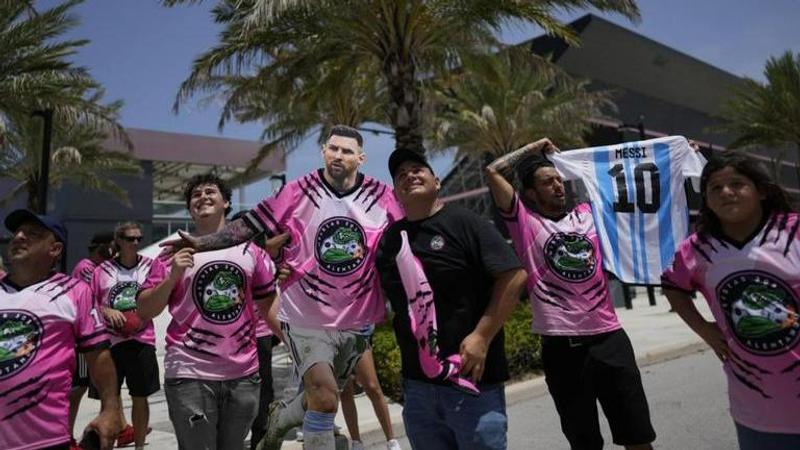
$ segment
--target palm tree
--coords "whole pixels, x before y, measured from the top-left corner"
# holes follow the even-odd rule
[[[55,150],[51,156],[51,167],[48,180],[50,186],[58,188],[65,182],[69,182],[85,190],[93,190],[105,192],[124,204],[129,205],[127,193],[111,179],[111,175],[139,176],[142,168],[128,153],[107,150],[103,147],[112,131],[101,125],[89,115],[71,116],[56,108],[53,121],[54,125],[52,141]],[[42,181],[39,163],[41,159],[42,139],[41,127],[38,120],[28,115],[13,117],[0,158],[0,171],[7,177],[16,181],[16,185],[0,199],[0,203],[7,202],[21,192],[27,193],[27,207],[35,212],[39,210],[37,190]],[[103,107],[105,116],[111,119],[115,118],[123,103],[119,101],[106,105],[101,104],[102,91],[94,93],[87,101],[97,104],[96,109]]]
[[[560,146],[579,146],[585,143],[584,136],[590,129],[589,118],[601,116],[604,108],[613,108],[608,93],[587,91],[587,82],[573,79],[548,61],[533,55],[526,48],[514,47],[495,54],[467,57],[463,68],[436,88],[436,102],[441,109],[435,116],[435,130],[430,140],[438,150],[457,147],[460,155],[478,156],[490,153],[493,158],[503,155],[544,136],[548,136]]]
[[[124,202],[124,192],[107,178],[109,174],[134,174],[139,172],[138,165],[125,153],[102,152],[101,144],[108,136],[119,140],[129,149],[131,144],[118,120],[121,101],[105,105],[101,101],[104,92],[84,67],[75,67],[68,59],[89,41],[58,39],[78,23],[77,18],[70,11],[83,0],[68,0],[43,12],[35,10],[35,1],[0,0],[0,152],[0,169],[3,175],[17,180],[18,184],[12,191],[4,194],[4,202],[21,191],[28,191],[28,206],[38,211],[38,200],[35,194],[37,185],[46,182],[58,186],[66,179],[86,188],[107,190]],[[42,180],[40,175],[41,137],[42,133],[38,120],[32,118],[31,113],[38,110],[52,110],[54,118],[53,144],[58,149],[53,155],[52,169],[48,180]]]
[[[729,148],[771,147],[779,149],[779,154],[775,161],[775,177],[779,179],[780,165],[792,147],[800,159],[800,55],[788,51],[779,57],[771,57],[767,60],[764,71],[766,84],[752,79],[745,79],[743,85],[736,90],[733,99],[727,103],[723,111],[723,117],[726,121],[722,128],[736,136],[735,140],[730,144]],[[795,167],[800,178],[800,169]]]
[[[255,169],[263,158],[276,148],[282,148],[290,152],[309,135],[317,133],[321,144],[332,125],[343,124],[358,128],[367,123],[386,123],[385,103],[381,100],[384,93],[379,81],[366,76],[363,70],[350,71],[330,64],[321,64],[306,77],[290,80],[277,76],[268,76],[260,72],[251,76],[235,75],[216,76],[204,79],[195,92],[208,92],[209,96],[202,103],[222,101],[222,111],[218,126],[221,130],[231,119],[240,122],[263,122],[265,127],[261,137],[264,144],[243,176]]]
[[[221,75],[235,75],[260,71],[266,76],[277,76],[301,80],[315,70],[317,65],[329,63],[352,70],[370,70],[369,77],[382,80],[386,90],[385,102],[388,123],[395,132],[396,147],[419,151],[422,147],[424,131],[425,85],[461,64],[461,58],[473,53],[488,53],[499,45],[493,35],[504,24],[515,21],[540,25],[545,31],[575,43],[576,37],[568,27],[554,18],[554,12],[590,7],[603,11],[618,12],[629,18],[639,17],[634,0],[562,0],[556,1],[456,0],[322,0],[314,2],[306,0],[220,0],[214,10],[216,21],[224,26],[218,45],[199,56],[193,64],[191,73],[182,85],[178,97],[179,102],[187,100],[209,78]],[[197,3],[197,0],[163,0],[164,4]]]

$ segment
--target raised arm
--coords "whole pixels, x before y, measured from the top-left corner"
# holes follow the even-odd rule
[[[225,225],[223,229],[215,233],[202,236],[193,236],[182,231],[177,231],[181,238],[162,242],[159,246],[171,248],[174,253],[183,248],[192,248],[199,252],[209,251],[232,247],[252,239],[258,232],[251,227],[241,218],[232,221]]]
[[[549,139],[544,138],[526,145],[512,152],[498,158],[486,167],[485,172],[487,176],[489,188],[496,203],[501,210],[506,211],[510,211],[513,207],[512,203],[514,196],[514,189],[512,185],[509,181],[512,177],[512,170],[523,160],[537,153],[554,152],[556,148]]]

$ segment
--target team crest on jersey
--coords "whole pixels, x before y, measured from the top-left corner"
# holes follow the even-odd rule
[[[436,251],[440,250],[445,246],[445,242],[443,236],[439,235],[435,235],[431,240],[430,243],[430,247],[431,249]]]
[[[137,307],[136,299],[139,289],[139,284],[135,281],[117,283],[109,292],[109,305],[114,309],[123,312],[136,309]]]
[[[205,264],[195,274],[193,286],[194,300],[205,319],[215,323],[224,324],[236,321],[240,316],[244,306],[245,298],[245,273],[243,269],[234,263],[223,261],[216,261]]]
[[[745,271],[732,274],[723,280],[717,287],[717,296],[726,315],[729,327],[737,340],[744,348],[752,353],[762,355],[773,355],[787,351],[796,345],[800,336],[800,324],[798,318],[798,300],[789,286],[773,275],[759,271]]]
[[[315,240],[315,256],[321,268],[332,275],[341,276],[351,274],[361,266],[367,255],[367,248],[365,242],[365,234],[361,226],[355,221],[347,217],[334,217],[325,221],[319,226]]]
[[[575,233],[556,233],[547,240],[544,248],[546,260],[552,271],[561,278],[567,281],[576,282],[588,279],[595,273],[596,263],[596,258],[593,245],[586,236]]]
[[[25,368],[34,357],[42,341],[44,329],[40,320],[30,312],[15,310],[0,311],[0,380],[10,377]]]

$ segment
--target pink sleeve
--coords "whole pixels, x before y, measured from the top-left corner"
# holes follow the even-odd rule
[[[70,295],[76,307],[76,315],[74,324],[74,328],[76,339],[76,344],[78,352],[88,352],[96,349],[108,347],[109,343],[107,331],[104,323],[92,297],[91,289],[85,283],[80,283],[72,289]]]
[[[508,229],[515,247],[515,249],[518,245],[518,241],[521,245],[528,235],[535,235],[539,225],[532,219],[531,214],[521,200],[518,194],[515,192],[510,211],[505,211],[501,208],[498,208],[499,214],[503,219]]]
[[[260,301],[265,299],[275,292],[276,288],[276,283],[275,274],[276,270],[274,264],[265,251],[258,247],[254,246],[250,246],[248,251],[251,251],[255,261],[255,266],[252,281],[252,293],[254,301]]]
[[[93,299],[94,299],[95,305],[100,306],[103,304],[101,282],[100,280],[102,276],[101,272],[102,270],[98,265],[93,273],[90,286]]]
[[[153,288],[163,281],[168,276],[169,272],[168,267],[165,263],[168,259],[162,255],[153,260],[146,279],[140,288],[140,292],[144,290]]]
[[[402,207],[396,198],[393,189],[389,188],[390,190],[385,197],[382,198],[383,205],[387,213],[387,216],[390,224],[399,221],[405,217],[405,213]]]
[[[697,260],[693,251],[691,241],[697,237],[693,233],[690,237],[683,241],[678,250],[672,263],[661,276],[662,286],[666,288],[672,288],[691,293],[699,289],[692,275],[697,271]]]
[[[291,213],[297,205],[299,189],[297,179],[287,185],[272,197],[266,198],[260,202],[257,206],[244,215],[243,218],[250,227],[259,232],[264,232],[269,236],[274,236],[286,230],[286,224]]]

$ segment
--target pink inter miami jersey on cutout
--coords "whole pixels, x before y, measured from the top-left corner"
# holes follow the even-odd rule
[[[4,277],[0,281],[0,448],[7,450],[36,449],[69,442],[68,415],[69,405],[68,396],[75,367],[75,351],[87,351],[108,346],[108,338],[103,321],[94,307],[90,287],[81,281],[61,273],[54,273],[48,279],[19,290]]]
[[[291,241],[283,251],[284,263],[289,265],[293,273],[281,285],[280,320],[295,326],[316,329],[356,329],[383,321],[385,309],[375,265],[376,247],[386,226],[404,216],[390,187],[373,178],[359,174],[357,184],[348,192],[340,194],[325,182],[321,169],[290,182],[274,197],[266,199],[246,215],[245,219],[254,229],[263,230],[272,235],[288,231],[291,235]]]
[[[715,320],[725,337],[733,356],[723,366],[728,379],[731,414],[736,422],[747,427],[766,432],[798,434],[800,430],[800,319],[800,233],[800,216],[795,213],[773,214],[752,239],[740,247],[727,240],[706,235],[693,234],[681,244],[672,265],[661,278],[664,286],[689,291],[701,291],[709,304]]]
[[[90,284],[92,280],[93,271],[98,266],[88,258],[84,258],[79,261],[75,266],[72,271],[71,276],[75,278],[80,279],[86,283]]]
[[[534,333],[549,335],[592,335],[615,330],[621,327],[614,310],[602,268],[602,256],[590,206],[586,204],[579,205],[559,220],[550,220],[526,208],[516,194],[512,209],[509,213],[501,212],[510,233],[517,255],[524,263],[528,274],[527,285],[533,316],[532,328]]]
[[[154,264],[161,264],[150,258],[140,255],[135,266],[128,269],[115,259],[105,261],[97,266],[94,271],[91,285],[96,304],[99,306],[112,308],[122,312],[129,311],[137,309],[137,300],[141,285],[145,282]],[[155,345],[155,334],[152,319],[142,324],[142,328],[135,334],[126,338],[117,333],[112,327],[108,327],[112,346],[128,340],[135,340],[150,345]]]
[[[244,243],[237,246],[219,250],[194,254],[194,267],[188,268],[170,295],[168,308],[172,318],[166,334],[165,378],[186,378],[210,380],[231,380],[249,375],[259,370],[255,343],[257,318],[252,302],[263,300],[275,291],[274,266],[264,251],[255,246]],[[154,287],[168,275],[166,262],[151,269],[151,274],[142,289]]]

